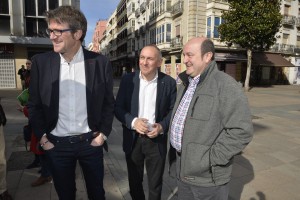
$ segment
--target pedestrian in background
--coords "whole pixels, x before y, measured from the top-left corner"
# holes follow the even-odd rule
[[[161,65],[162,61],[162,56],[160,50],[154,45],[147,45],[142,50],[139,59],[140,70],[124,75],[121,80],[119,90],[116,99],[116,106],[115,111],[117,119],[122,123],[123,131],[123,150],[125,153],[127,165],[130,193],[133,200],[145,200],[145,195],[143,189],[144,164],[145,162],[147,172],[149,191],[148,200],[161,200],[162,178],[164,170],[167,147],[167,135],[171,114],[176,96],[176,83],[174,79],[167,75],[158,71],[158,69]]]
[[[30,77],[31,67],[32,63],[31,60],[27,59],[26,62],[26,72],[24,74],[25,87],[26,88],[24,89],[29,88],[30,81]]]
[[[26,72],[25,66],[23,65],[20,66],[22,67],[18,70],[18,74],[20,77],[22,88],[23,91],[25,88],[25,77],[24,76]]]
[[[6,173],[7,169],[5,153],[5,140],[4,135],[3,128],[6,124],[6,120],[7,121],[5,113],[1,104],[1,102],[0,103],[0,200],[12,200],[12,198],[10,194],[9,194],[7,190],[6,177]],[[1,101],[1,98],[0,100]]]
[[[104,169],[103,160],[103,148],[107,148],[105,140],[111,131],[114,114],[114,104],[112,70],[111,64],[107,58],[100,54],[86,50],[82,46],[87,30],[87,21],[82,12],[71,6],[61,6],[46,13],[46,20],[48,24],[47,32],[53,44],[54,51],[36,55],[32,59],[31,79],[29,88],[30,94],[28,105],[29,113],[29,117],[33,130],[46,154],[49,168],[54,181],[54,185],[60,200],[75,200],[76,194],[75,169],[78,161],[82,169],[89,199],[105,200],[105,192],[103,186]]]
[[[170,158],[176,158],[176,169],[178,189],[178,199],[217,200],[224,200],[228,199],[229,189],[228,183],[230,180],[234,156],[242,151],[251,140],[253,135],[253,127],[251,119],[251,114],[247,99],[242,89],[234,79],[225,73],[218,70],[218,67],[214,59],[215,49],[212,41],[203,37],[198,37],[190,40],[186,43],[183,49],[183,61],[186,66],[186,70],[178,76],[182,81],[178,89],[178,94],[171,119],[170,134],[171,149],[170,150]]]

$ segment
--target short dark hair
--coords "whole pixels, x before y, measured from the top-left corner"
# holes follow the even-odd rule
[[[214,60],[215,53],[215,49],[214,44],[210,39],[205,39],[202,43],[200,49],[201,47],[201,55],[202,59],[203,57],[206,53],[211,52],[213,54],[211,60]]]
[[[49,25],[49,23],[50,20],[55,20],[58,24],[64,23],[68,24],[70,29],[75,29],[71,32],[75,32],[77,30],[82,30],[82,36],[80,39],[80,40],[82,43],[86,35],[87,29],[87,22],[86,18],[83,13],[79,10],[72,6],[61,6],[57,8],[56,9],[47,11],[46,14],[46,20]]]

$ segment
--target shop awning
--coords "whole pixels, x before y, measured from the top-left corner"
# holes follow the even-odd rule
[[[239,53],[215,53],[215,60],[218,61],[247,61],[247,56],[243,54]]]
[[[273,53],[269,53],[262,52],[258,53],[253,53],[252,58],[252,65],[255,66],[262,66],[279,67],[295,67],[293,64],[288,61],[283,57],[279,54]]]

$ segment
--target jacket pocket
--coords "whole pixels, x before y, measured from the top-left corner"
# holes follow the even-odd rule
[[[210,119],[213,106],[214,102],[213,100],[214,100],[213,96],[207,95],[199,95],[201,96],[197,96],[193,102],[191,102],[192,107],[191,108],[191,118],[199,120],[207,121]]]
[[[225,165],[218,165],[212,166],[212,175],[214,183],[215,181],[226,180],[230,178],[231,177],[232,169],[232,165],[233,161],[231,159],[230,162]]]
[[[186,178],[192,177],[196,177],[211,178],[210,165],[210,155],[209,157],[210,147],[208,146],[203,145],[196,143],[190,143],[187,147],[185,161],[184,159],[184,164],[183,173]]]

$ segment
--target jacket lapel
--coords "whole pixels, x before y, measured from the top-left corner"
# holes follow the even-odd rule
[[[87,109],[89,112],[91,108],[89,106],[91,106],[92,95],[93,91],[94,79],[95,75],[96,61],[95,59],[90,59],[89,53],[87,50],[83,49],[85,63],[85,67],[86,85],[86,93],[87,107],[88,107]]]
[[[49,67],[51,71],[51,81],[50,88],[51,94],[48,95],[48,98],[50,98],[49,102],[52,102],[56,113],[58,114],[59,104],[59,92],[60,74],[60,57],[58,53],[53,53],[53,56],[50,56],[50,60]]]
[[[160,104],[162,98],[165,85],[163,79],[161,78],[163,78],[161,73],[159,71],[158,74],[157,87],[156,102],[155,115],[156,121],[158,118],[158,116]]]
[[[137,105],[139,105],[139,90],[140,84],[139,73],[141,72],[137,71],[136,71],[133,79],[133,83],[134,87],[133,90],[133,94],[131,102],[131,112],[134,116],[138,116],[138,109],[139,109]]]

